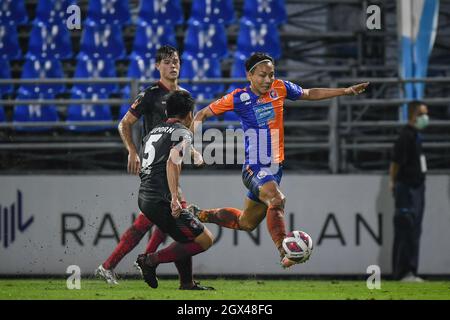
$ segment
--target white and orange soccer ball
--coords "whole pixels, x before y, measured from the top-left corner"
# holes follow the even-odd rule
[[[296,263],[301,263],[305,262],[309,259],[313,249],[313,242],[310,236],[306,232],[297,230],[288,233],[282,243],[283,248],[285,252],[285,258],[286,258]],[[286,267],[289,267],[291,263],[282,260],[282,264]]]

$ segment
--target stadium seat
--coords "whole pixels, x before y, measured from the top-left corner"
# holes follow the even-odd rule
[[[90,104],[74,104],[68,106],[67,112],[67,116],[66,121],[69,123],[75,121],[112,121],[112,116],[111,109],[109,105]],[[110,125],[102,126],[97,125],[93,126],[81,126],[69,125],[68,130],[83,132],[87,132],[108,130],[114,127]],[[89,99],[93,101],[101,99],[106,99],[109,97],[105,94],[89,93],[85,93],[77,92],[72,95],[72,99]]]
[[[135,79],[142,80],[159,79],[159,71],[155,68],[155,59],[148,59],[138,56],[130,57],[130,62],[128,68],[127,77]],[[127,95],[127,99],[130,94],[130,86],[126,85],[123,90],[123,93]],[[137,90],[141,91],[150,84],[141,84]]]
[[[245,63],[247,57],[242,54],[238,52],[236,52],[234,56],[233,63],[231,69],[231,77],[234,78],[246,78],[246,74]],[[227,92],[231,92],[237,88],[242,88],[246,86],[247,82],[241,83],[243,82],[237,82],[231,84],[228,89]]]
[[[75,71],[74,78],[101,78],[116,77],[116,73],[115,64],[113,60],[107,59],[91,59],[86,56],[82,56],[77,59],[77,63]],[[87,84],[77,83],[72,87],[72,93],[79,91],[88,93],[109,94],[118,91],[118,85],[114,83],[85,83]]]
[[[248,20],[241,20],[239,32],[238,34],[237,45],[239,52],[245,56],[248,56],[255,52],[265,52],[271,55],[275,59],[281,58],[281,47],[279,34],[276,26],[271,24],[263,23],[255,23]]]
[[[8,60],[0,59],[0,79],[10,79],[11,77],[10,67],[9,62]],[[0,84],[0,99],[4,94],[8,94],[13,93],[14,89],[14,88],[12,84]]]
[[[245,0],[244,4],[243,13],[243,19],[248,20],[257,23],[270,23],[278,25],[286,23],[287,19],[286,9],[284,0]]]
[[[76,4],[76,0],[39,0],[37,5],[36,12],[36,20],[42,21],[44,23],[48,24],[52,24],[60,22],[67,18],[67,8],[71,5]]]
[[[17,30],[15,25],[2,24],[0,27],[0,58],[8,60],[20,59],[22,56],[22,52],[19,46],[18,39],[18,35]]]
[[[98,24],[93,21],[88,21],[84,24],[83,33],[80,45],[80,56],[84,55],[96,59],[121,59],[125,57],[126,53],[122,35],[121,26],[116,24],[109,25]]]
[[[180,79],[201,80],[205,79],[222,78],[220,61],[216,59],[200,58],[194,57],[183,54],[183,67],[181,68]],[[224,91],[224,85],[220,83],[209,84],[205,83],[193,84],[183,83],[180,85],[190,92],[195,98],[202,94],[205,96],[213,96]]]
[[[192,2],[191,12],[189,20],[189,24],[193,21],[206,22],[214,21],[215,22],[227,25],[232,24],[235,20],[235,13],[232,0],[197,0]]]
[[[177,43],[175,35],[175,28],[171,25],[157,25],[149,24],[141,20],[137,25],[135,37],[134,39],[132,52],[130,58],[133,56],[139,56],[147,59],[154,58],[156,54],[156,50],[162,45],[170,45],[176,47]]]
[[[201,23],[198,21],[192,21],[188,26],[186,33],[184,45],[184,53],[190,55],[200,57],[220,59],[225,57],[228,53],[227,44],[227,34],[224,25],[219,23]]]
[[[56,59],[43,59],[27,58],[22,68],[22,72],[21,79],[32,79],[37,78],[41,79],[56,78],[63,78],[63,71],[62,66],[60,61]],[[22,84],[19,88],[18,92],[22,94],[28,95],[33,94],[55,94],[60,93],[65,91],[65,85],[62,83],[54,83],[50,84]]]
[[[87,18],[97,23],[104,24],[118,24],[122,26],[131,22],[130,15],[128,0],[89,0],[88,13]]]
[[[4,107],[2,106],[0,106],[0,122],[6,122],[6,118],[4,110]]]
[[[0,3],[0,25],[19,25],[24,24],[28,22],[28,16],[26,11],[25,4],[24,0],[2,0]]]
[[[130,105],[129,103],[125,103],[121,105],[119,111],[119,115],[118,120],[121,120],[125,115],[128,112]],[[128,93],[124,93],[122,96],[122,99],[130,99],[130,96],[129,92]]]
[[[50,24],[35,20],[30,35],[27,57],[44,58],[69,59],[72,58],[72,46],[69,32],[65,24],[61,23]]]
[[[153,1],[141,0],[139,10],[138,16],[140,20],[154,24],[162,24],[179,25],[183,23],[184,19],[180,0],[155,0]]]
[[[17,105],[14,107],[13,118],[13,122],[55,122],[59,121],[59,117],[57,111],[56,105],[29,104],[24,105]],[[32,94],[19,94],[17,98],[19,100],[32,100],[53,99],[55,95],[39,93],[41,94],[30,93]],[[13,128],[19,131],[47,131],[52,130],[52,127],[23,127],[18,125]]]

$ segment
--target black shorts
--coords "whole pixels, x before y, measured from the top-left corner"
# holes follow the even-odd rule
[[[169,234],[175,241],[183,243],[190,242],[192,241],[204,231],[204,225],[194,216],[186,210],[183,210],[178,218],[174,218],[171,213],[170,203],[163,201],[151,201],[142,199],[139,197],[138,202],[139,208],[149,220],[155,224],[165,233]]]

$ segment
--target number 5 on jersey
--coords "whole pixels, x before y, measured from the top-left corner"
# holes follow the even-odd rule
[[[146,169],[150,166],[151,166],[154,160],[156,151],[154,146],[153,143],[157,142],[162,136],[162,134],[159,134],[155,135],[151,135],[145,145],[144,153],[142,163],[142,169]]]

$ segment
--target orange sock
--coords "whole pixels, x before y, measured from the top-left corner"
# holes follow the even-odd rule
[[[286,235],[284,217],[284,209],[278,206],[269,206],[267,213],[267,224],[268,230],[271,236],[274,243],[278,250],[281,250],[282,246],[282,242]]]
[[[226,207],[226,208],[209,209],[203,210],[198,215],[199,219],[203,222],[214,223],[227,228],[236,229],[240,229],[239,224],[239,218],[242,213],[240,209]]]

